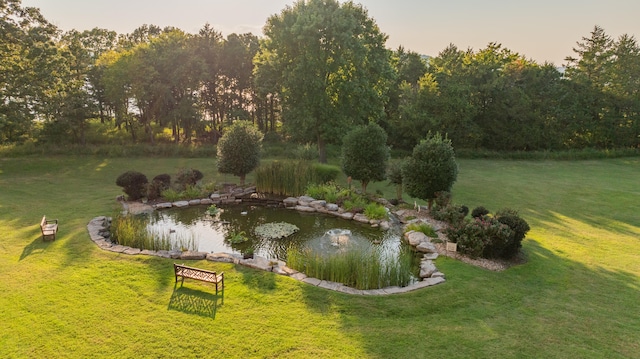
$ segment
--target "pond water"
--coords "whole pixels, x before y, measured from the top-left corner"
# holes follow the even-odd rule
[[[221,208],[215,216],[207,214],[207,206],[196,206],[178,209],[159,210],[149,214],[148,230],[155,234],[167,236],[174,241],[193,242],[198,251],[212,253],[222,252],[244,254],[249,248],[253,249],[255,254],[266,258],[286,261],[287,249],[291,247],[300,249],[304,248],[327,254],[348,250],[363,250],[373,247],[379,250],[383,258],[396,257],[402,251],[412,250],[410,246],[401,240],[401,229],[397,226],[384,230],[364,224],[327,215],[302,213],[290,209],[240,205]],[[253,233],[257,226],[272,222],[287,222],[295,225],[299,228],[298,232],[286,238],[278,239],[263,239]],[[250,240],[237,244],[229,243],[228,238],[234,233],[243,232]]]

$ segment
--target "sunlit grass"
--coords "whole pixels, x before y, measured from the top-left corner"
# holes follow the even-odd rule
[[[160,173],[173,173],[179,168],[199,168],[205,173],[204,181],[237,182],[234,176],[216,174],[213,158],[118,158],[46,155],[38,157],[0,158],[0,353],[7,358],[92,357],[170,357],[347,358],[523,358],[633,358],[640,352],[640,304],[637,297],[640,290],[640,219],[638,215],[640,160],[636,158],[577,162],[460,160],[459,178],[453,189],[453,201],[471,208],[482,205],[494,212],[506,206],[518,210],[532,227],[522,246],[527,262],[497,274],[442,256],[435,263],[448,279],[444,284],[406,294],[377,297],[347,295],[321,289],[281,276],[229,264],[187,260],[188,265],[225,272],[224,296],[207,284],[188,280],[174,288],[172,259],[127,255],[103,251],[89,240],[86,225],[94,217],[113,213],[120,190],[114,179],[123,172],[134,168],[150,177]],[[60,220],[57,241],[43,242],[38,225],[42,215]],[[395,197],[395,188],[380,182],[370,184],[369,191],[383,190],[388,198]],[[347,186],[342,175],[336,182]]]

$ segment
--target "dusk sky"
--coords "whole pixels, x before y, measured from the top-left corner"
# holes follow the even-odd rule
[[[465,0],[434,1],[430,0],[363,0],[354,2],[362,4],[384,33],[389,36],[387,47],[395,49],[402,44],[406,49],[434,57],[451,43],[463,50],[469,48],[476,50],[485,48],[489,42],[496,42],[511,50],[540,63],[547,61],[563,66],[565,57],[572,55],[576,42],[589,35],[596,24],[614,39],[625,33],[637,37],[640,33],[640,1],[636,0],[540,0],[536,1],[490,0],[481,1]],[[76,29],[81,31],[97,27],[113,30],[119,33],[128,33],[143,24],[153,24],[161,27],[173,26],[194,34],[206,23],[210,23],[215,29],[223,34],[251,32],[259,36],[268,17],[279,12],[287,5],[292,5],[295,1],[275,0],[121,0],[99,1],[77,0],[22,0],[23,6],[39,7],[48,20],[64,30]]]

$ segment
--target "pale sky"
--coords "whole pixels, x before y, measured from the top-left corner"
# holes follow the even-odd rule
[[[387,47],[394,49],[401,45],[408,49],[425,55],[436,56],[451,43],[463,50],[470,48],[478,50],[486,47],[489,42],[501,43],[505,47],[539,63],[549,61],[559,66],[564,64],[564,58],[572,55],[576,42],[589,35],[595,25],[601,26],[610,37],[618,38],[622,33],[640,37],[640,0],[540,0],[536,1],[494,0],[475,1],[471,0],[354,0],[364,6],[383,32],[389,36]],[[90,0],[22,0],[23,6],[38,7],[48,20],[64,30],[76,29],[80,31],[98,27],[126,34],[144,24],[153,24],[161,27],[173,26],[195,34],[206,22],[223,34],[251,32],[259,36],[268,17],[281,11],[285,6],[293,4],[293,0],[113,0],[104,1]]]

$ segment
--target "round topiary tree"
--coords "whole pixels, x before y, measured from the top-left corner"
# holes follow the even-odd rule
[[[389,163],[386,174],[389,184],[396,186],[396,200],[398,203],[403,200],[402,195],[403,190],[402,167],[402,161],[393,161]]]
[[[458,167],[455,158],[454,150],[449,139],[442,137],[438,132],[434,135],[429,134],[427,138],[414,147],[412,155],[403,163],[402,170],[403,183],[406,191],[410,196],[428,201],[428,206],[430,210],[437,193],[443,191],[450,192],[453,184],[457,178]]]
[[[139,172],[135,171],[127,171],[119,176],[116,180],[116,185],[123,187],[123,191],[127,194],[129,200],[135,201],[145,196],[146,195],[148,179],[145,175]]]
[[[342,168],[345,174],[350,177],[361,182],[363,192],[366,193],[367,184],[371,181],[380,181],[385,179],[387,163],[389,156],[389,149],[386,144],[387,138],[386,132],[378,125],[374,123],[369,123],[368,125],[357,127],[351,131],[343,138],[342,155]]]
[[[260,160],[259,156],[263,135],[255,125],[248,121],[235,121],[227,130],[218,143],[217,148],[217,168],[220,173],[230,174],[240,177],[240,185],[244,186],[246,175],[257,167]]]

